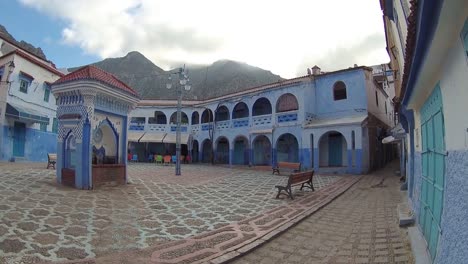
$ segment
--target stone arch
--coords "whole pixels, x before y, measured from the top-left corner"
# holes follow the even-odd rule
[[[181,124],[189,124],[189,121],[188,117],[185,112],[181,111]],[[177,111],[173,113],[170,118],[170,123],[173,124],[177,124]]]
[[[194,125],[198,124],[200,123],[200,119],[199,114],[197,111],[195,111],[192,113],[191,120],[191,124]]]
[[[242,135],[238,135],[233,141],[232,145],[233,147],[232,160],[232,164],[243,165],[248,165],[249,163],[249,143],[248,138]]]
[[[263,97],[258,99],[257,99],[253,105],[252,110],[252,115],[255,116],[263,115],[272,114],[272,106],[268,98]]]
[[[318,142],[319,154],[319,167],[345,167],[348,165],[347,152],[347,144],[346,137],[340,132],[333,130],[322,134]]]
[[[161,111],[155,111],[154,113],[154,117],[149,117],[148,119],[148,123],[151,124],[167,124],[167,118],[165,114]]]
[[[215,158],[215,162],[219,164],[229,164],[229,148],[229,140],[224,136],[220,136],[216,139]]]
[[[259,135],[254,138],[252,142],[253,154],[253,162],[252,160],[253,165],[271,165],[271,157],[272,147],[270,139],[267,136],[263,135]]]
[[[204,123],[208,123],[213,122],[213,113],[211,109],[205,109],[202,114],[201,118],[201,122],[202,124]]]
[[[230,114],[229,115],[229,110],[225,105],[221,105],[223,106],[218,107],[215,114],[215,120],[216,122],[221,121],[229,120]]]
[[[242,118],[246,118],[249,117],[249,109],[246,103],[242,102],[240,102],[236,104],[232,112],[232,119]]]
[[[284,161],[285,162],[299,162],[299,144],[297,138],[293,134],[287,133],[285,133],[278,137],[276,144],[276,157],[278,162]]]
[[[277,101],[276,107],[276,111],[277,113],[291,111],[298,110],[299,108],[298,102],[296,97],[292,94],[291,93],[287,93],[280,96]]]

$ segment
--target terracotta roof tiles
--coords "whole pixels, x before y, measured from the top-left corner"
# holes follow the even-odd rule
[[[54,82],[54,84],[65,83],[78,80],[93,80],[101,82],[106,84],[112,87],[132,95],[138,97],[138,93],[133,89],[113,75],[101,69],[91,65],[88,65],[77,70],[61,78]]]

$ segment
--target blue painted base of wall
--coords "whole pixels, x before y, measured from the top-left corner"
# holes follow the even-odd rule
[[[468,254],[468,224],[468,150],[463,151],[449,151],[449,155],[446,157],[445,184],[442,223],[442,234],[440,238],[436,263],[466,263]]]
[[[45,132],[30,128],[26,128],[25,141],[25,148],[24,157],[20,157],[21,160],[40,162],[47,162],[47,153],[57,153],[57,134],[49,132]],[[1,160],[10,160],[13,156],[13,128],[4,125],[3,130],[3,145],[1,151]]]

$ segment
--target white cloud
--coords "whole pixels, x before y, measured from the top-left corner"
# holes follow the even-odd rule
[[[346,67],[355,64],[377,64],[387,61],[383,31],[382,16],[378,1],[372,0],[347,1],[339,0],[321,1],[317,0],[291,1],[243,0],[232,1],[200,0],[196,1],[186,0],[173,1],[151,0],[76,0],[72,1],[54,0],[21,0],[21,2],[46,14],[64,20],[67,26],[63,30],[62,35],[64,43],[80,46],[85,52],[98,55],[103,58],[121,56],[132,50],[138,50],[159,66],[166,68],[174,62],[182,62],[197,64],[210,63],[219,59],[231,59],[241,61],[270,70],[285,77],[292,77],[306,73],[306,68],[321,63],[330,68]],[[356,51],[356,55],[344,56],[342,55]],[[367,51],[358,48],[371,45]],[[304,67],[301,73],[300,67]]]

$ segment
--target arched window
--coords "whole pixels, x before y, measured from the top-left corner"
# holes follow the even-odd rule
[[[293,94],[288,93],[281,96],[280,96],[277,102],[276,111],[277,113],[282,112],[284,112],[298,110],[298,102],[296,98]]]
[[[188,124],[188,119],[187,115],[183,112],[181,110],[181,124]],[[175,124],[177,124],[177,112],[175,112],[171,115],[170,119],[170,123]]]
[[[335,101],[340,100],[348,99],[347,98],[346,86],[343,81],[339,81],[335,83],[333,87],[333,93],[334,99]]]
[[[202,114],[201,118],[201,122],[202,124],[205,123],[213,122],[213,112],[209,109],[205,109]]]
[[[227,107],[225,106],[220,106],[216,111],[215,115],[215,119],[216,121],[220,121],[229,120],[229,111]]]
[[[249,110],[247,105],[243,102],[239,102],[234,108],[232,114],[232,119],[242,118],[250,116],[249,115]]]
[[[149,117],[148,122],[150,124],[167,124],[167,120],[166,116],[163,112],[159,111],[155,111],[154,113],[154,117]]]
[[[195,112],[192,113],[192,119],[191,117],[192,121],[192,125],[199,124],[199,113],[195,111]]]
[[[272,112],[272,107],[269,100],[266,98],[262,97],[262,98],[257,99],[254,104],[252,110],[252,115],[254,116],[271,114]]]

